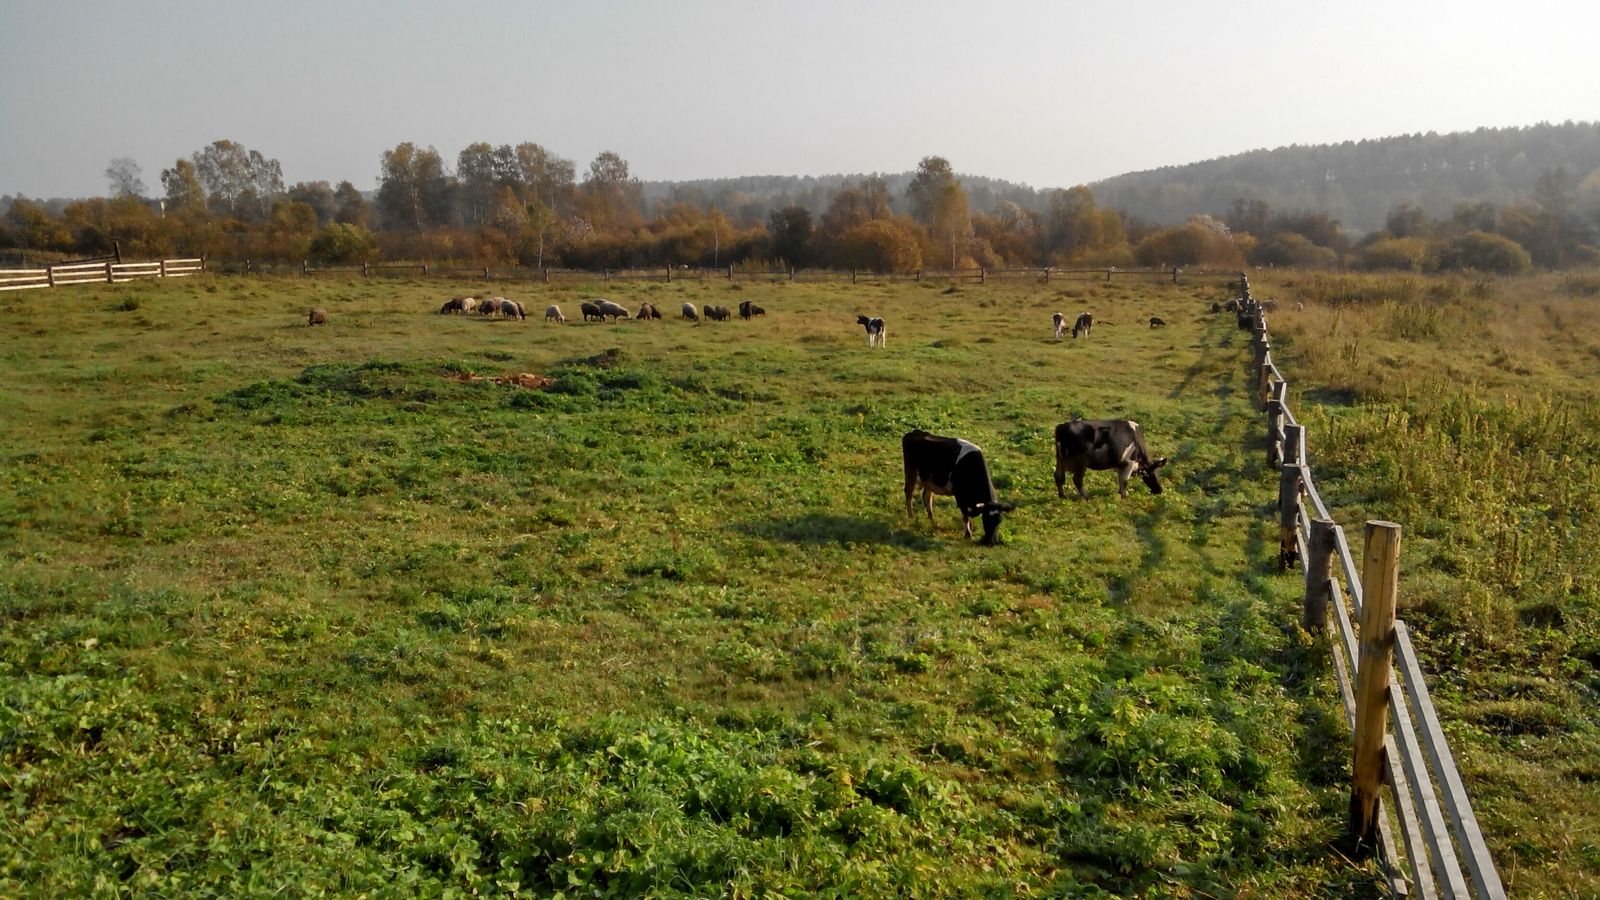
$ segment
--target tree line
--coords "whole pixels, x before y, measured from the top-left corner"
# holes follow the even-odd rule
[[[664,266],[812,267],[887,272],[931,268],[1071,266],[1343,266],[1421,270],[1468,268],[1500,272],[1600,263],[1600,174],[1577,183],[1563,166],[1541,172],[1530,194],[1505,203],[1462,202],[1442,216],[1406,201],[1390,209],[1382,227],[1358,238],[1324,209],[1275,209],[1267,200],[1232,197],[1227,203],[1193,209],[1177,224],[1161,224],[1103,203],[1091,187],[1043,190],[957,173],[946,158],[928,155],[908,174],[645,183],[633,176],[626,160],[612,151],[599,152],[585,170],[536,143],[468,145],[449,162],[437,149],[404,142],[381,153],[376,191],[363,192],[350,181],[284,183],[279,162],[233,141],[218,140],[160,171],[161,193],[151,197],[139,165],[129,158],[112,160],[106,171],[109,196],[49,204],[22,198],[0,198],[0,249],[67,256],[107,254],[114,244],[132,258],[184,256],[334,264],[376,261],[464,262],[595,269]]]

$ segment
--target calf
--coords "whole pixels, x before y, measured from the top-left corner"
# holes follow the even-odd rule
[[[592,319],[603,322],[604,318],[598,305],[592,302],[585,301],[580,304],[580,308],[585,322]]]
[[[933,435],[920,429],[904,434],[902,441],[905,477],[904,489],[908,517],[914,516],[912,495],[920,488],[923,493],[923,505],[933,526],[932,495],[953,496],[961,512],[966,538],[972,538],[972,518],[980,517],[984,533],[981,543],[991,545],[997,543],[1002,513],[1014,510],[1014,505],[999,503],[982,451],[966,440]]]
[[[1072,335],[1074,339],[1080,337],[1089,338],[1093,322],[1093,316],[1088,312],[1082,312],[1076,319],[1072,329]]]
[[[683,319],[690,321],[699,322],[700,320],[696,305],[686,302],[681,305],[681,315]]]
[[[1073,474],[1073,483],[1081,499],[1087,497],[1083,489],[1083,477],[1086,470],[1118,470],[1119,496],[1126,498],[1128,479],[1137,474],[1154,495],[1163,491],[1155,472],[1169,461],[1164,457],[1151,460],[1139,424],[1132,420],[1075,420],[1059,424],[1054,431],[1056,458],[1054,477],[1059,496],[1064,497],[1065,473],[1070,470]]]
[[[630,313],[621,305],[606,299],[598,299],[595,304],[600,313],[602,322],[606,316],[610,316],[613,322],[620,318],[630,318]]]
[[[660,313],[652,303],[647,302],[642,304],[635,318],[642,320],[651,319],[659,319],[662,317]]]
[[[1152,316],[1149,320],[1149,324],[1150,328],[1164,327],[1167,323],[1159,317]]]
[[[869,347],[877,346],[881,348],[885,346],[886,328],[884,320],[878,317],[869,317],[865,315],[858,315],[857,322],[865,328]]]
[[[1052,315],[1052,319],[1054,339],[1057,341],[1061,341],[1066,328],[1066,317],[1061,312],[1057,312]]]
[[[312,308],[308,310],[308,327],[311,326],[326,324],[328,315],[325,309],[319,308]]]
[[[566,321],[559,306],[553,304],[547,307],[545,314],[545,322],[553,320],[558,324],[562,324]]]

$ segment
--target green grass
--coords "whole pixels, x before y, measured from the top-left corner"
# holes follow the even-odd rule
[[[756,301],[771,313],[757,322],[541,325],[436,315],[441,299],[482,289],[468,282],[207,279],[0,297],[0,610],[6,624],[0,644],[0,893],[332,894],[761,895],[1367,896],[1379,891],[1376,867],[1340,855],[1348,743],[1323,643],[1297,631],[1298,578],[1276,575],[1273,488],[1249,402],[1244,335],[1208,311],[1223,289],[1182,285],[729,285],[717,282],[608,287],[624,305]],[[995,549],[962,540],[953,504],[937,503],[938,531],[904,513],[898,440],[912,426],[963,436],[984,446],[1001,498],[1017,504]],[[1090,473],[1088,501],[1055,498],[1049,429],[1073,415],[1136,417],[1166,467],[1167,494],[1118,500],[1110,473]],[[1552,891],[1586,889],[1579,850],[1535,834],[1529,878]],[[1575,706],[1529,718],[1510,684],[1485,716],[1542,722],[1542,738],[1592,744]],[[1469,786],[1560,766],[1552,758],[1502,758],[1491,771],[1469,750]],[[1098,319],[1092,341],[1051,341],[1049,313],[1088,310]],[[585,287],[507,289],[533,311],[557,301],[573,316]],[[555,377],[545,392],[462,378],[521,372]],[[886,316],[889,347],[869,352],[856,312]],[[1498,815],[1488,814],[1497,849],[1520,859]],[[1361,491],[1365,462],[1329,469]],[[330,311],[326,327],[304,325],[310,306]]]

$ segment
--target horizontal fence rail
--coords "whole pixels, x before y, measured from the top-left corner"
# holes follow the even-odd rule
[[[173,259],[143,262],[118,262],[114,261],[66,263],[31,269],[0,269],[0,291],[22,290],[94,283],[119,283],[141,279],[188,276],[204,271],[206,266],[203,258]]]
[[[1358,568],[1344,529],[1334,522],[1307,465],[1305,433],[1288,406],[1288,382],[1273,361],[1262,304],[1251,297],[1248,278],[1241,273],[1235,283],[1240,293],[1238,327],[1252,332],[1257,398],[1267,414],[1267,463],[1279,472],[1280,571],[1300,564],[1306,581],[1302,624],[1313,633],[1331,633],[1334,669],[1348,723],[1355,735],[1351,830],[1354,837],[1375,844],[1396,892],[1431,898],[1502,898],[1506,896],[1434,708],[1418,656],[1405,623],[1393,616],[1394,579],[1398,573],[1399,525],[1369,521],[1363,568]],[[1402,843],[1396,845],[1389,816],[1379,811],[1376,785],[1385,785]],[[1363,718],[1393,727],[1376,734],[1362,726]]]
[[[426,264],[370,263],[350,265],[316,265],[307,260],[297,264],[278,264],[245,260],[212,264],[210,269],[224,273],[297,274],[306,276],[359,275],[369,277],[449,277],[514,282],[592,281],[647,282],[697,281],[898,283],[928,281],[983,284],[991,279],[1036,281],[1137,279],[1180,283],[1234,278],[1232,272],[1170,268],[1071,268],[1043,267],[946,269],[924,268],[899,272],[840,269],[717,267],[647,267],[587,269],[527,266],[506,267]]]

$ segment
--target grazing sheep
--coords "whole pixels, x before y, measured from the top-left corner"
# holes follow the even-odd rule
[[[1058,341],[1062,340],[1066,327],[1066,317],[1060,312],[1055,312],[1052,317],[1054,339]]]
[[[525,308],[521,302],[502,298],[494,298],[498,303],[501,313],[508,317],[514,317],[522,320],[526,320]]]
[[[1078,316],[1072,328],[1072,335],[1074,339],[1081,337],[1088,338],[1092,329],[1093,317],[1091,313],[1085,311]]]
[[[1151,328],[1164,327],[1167,323],[1159,317],[1152,316],[1149,320],[1149,325]]]
[[[730,319],[732,314],[728,309],[718,306],[708,306],[703,307],[703,312],[706,318],[715,321],[726,321]]]
[[[478,302],[477,298],[469,297],[465,297],[461,299],[463,313],[470,313],[476,309]]]
[[[686,302],[681,305],[681,314],[683,319],[699,323],[700,319],[696,305]]]
[[[661,319],[661,314],[652,303],[644,302],[641,306],[635,318],[642,320],[651,319]]]
[[[766,314],[765,310],[751,301],[746,300],[739,303],[739,314],[741,318],[747,321],[756,316],[761,316]]]
[[[489,298],[479,302],[477,306],[477,310],[480,315],[485,316],[493,315],[502,312],[501,305],[502,301],[498,298]]]
[[[596,321],[603,321],[604,317],[598,305],[592,302],[584,301],[579,305],[585,322],[592,319]]]
[[[881,348],[886,346],[886,323],[881,317],[870,317],[858,314],[857,322],[865,328],[869,347],[877,346]]]
[[[563,324],[566,320],[558,305],[553,304],[548,306],[545,312],[545,322],[553,320],[558,324]]]
[[[308,310],[308,327],[318,325],[326,324],[328,315],[326,310],[321,308],[312,308]]]
[[[440,309],[440,314],[463,313],[467,311],[465,301],[471,298],[456,297],[445,302]]]
[[[1304,302],[1300,301],[1296,301],[1292,307],[1297,311],[1302,311],[1306,308]]]
[[[602,320],[607,316],[611,317],[613,322],[619,318],[630,318],[630,313],[621,305],[606,299],[598,299],[595,304],[600,312]]]
[[[1239,311],[1241,307],[1240,301],[1236,299],[1231,299],[1222,304],[1221,311],[1235,312]]]

